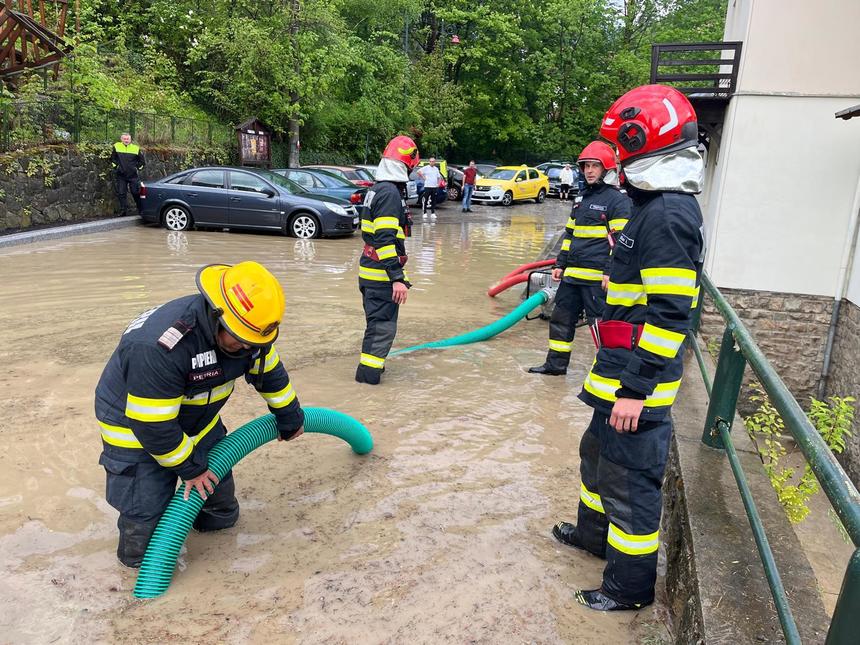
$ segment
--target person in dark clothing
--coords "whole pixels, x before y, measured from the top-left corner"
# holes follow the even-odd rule
[[[407,259],[404,240],[411,234],[411,220],[405,199],[405,191],[409,173],[419,162],[418,150],[413,140],[401,135],[391,140],[383,153],[376,175],[377,182],[368,190],[362,209],[361,221],[362,237],[365,244],[359,267],[359,286],[366,318],[366,326],[360,357],[355,376],[356,382],[376,385],[380,383],[385,361],[396,335],[399,306],[406,302],[408,290],[411,286],[404,269]]]
[[[127,213],[127,193],[130,191],[139,214],[141,209],[140,192],[140,182],[139,171],[145,167],[145,158],[142,149],[136,144],[131,143],[131,135],[123,132],[119,142],[115,143],[111,155],[111,162],[113,167],[114,183],[114,188],[119,204],[119,215],[124,217]]]
[[[528,372],[549,375],[565,375],[569,363],[576,324],[583,310],[590,325],[601,317],[604,305],[602,278],[606,274],[610,259],[610,240],[623,229],[629,218],[631,209],[630,199],[616,188],[618,175],[615,153],[606,143],[595,141],[586,146],[577,161],[588,181],[582,202],[572,209],[560,251],[552,273],[553,280],[562,280],[557,291],[549,328],[549,347],[545,364],[530,368]]]
[[[635,205],[629,222],[616,241],[608,281],[603,320],[597,324],[598,354],[578,397],[595,411],[580,444],[581,478],[577,523],[559,522],[551,530],[557,541],[581,549],[607,560],[600,588],[575,592],[577,602],[600,611],[635,610],[653,603],[657,569],[662,486],[672,430],[670,412],[682,380],[684,342],[698,298],[704,251],[703,219],[695,195],[701,190],[704,165],[698,149],[697,117],[688,99],[674,88],[651,84],[629,91],[608,108],[600,130],[601,136],[618,146],[627,189]]]
[[[185,499],[194,489],[206,501],[193,526],[201,532],[230,528],[238,521],[239,511],[232,471],[220,480],[208,467],[208,452],[227,432],[219,415],[240,376],[256,388],[275,417],[280,440],[288,440],[303,434],[304,414],[274,344],[285,307],[283,292],[275,277],[255,261],[234,265],[209,265],[200,270],[196,279],[200,294],[182,297],[144,312],[128,325],[100,378],[95,393],[95,414],[101,429],[103,449],[99,462],[106,470],[106,501],[119,511],[117,559],[127,567],[139,568],[154,530],[176,490],[177,478],[186,482]]]

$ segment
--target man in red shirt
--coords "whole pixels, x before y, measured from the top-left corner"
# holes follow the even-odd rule
[[[462,212],[472,212],[471,205],[471,199],[475,186],[475,182],[477,174],[477,170],[475,167],[475,161],[471,160],[467,168],[464,169],[463,191],[462,208]]]

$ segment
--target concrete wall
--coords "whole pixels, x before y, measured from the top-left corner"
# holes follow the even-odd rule
[[[827,396],[852,396],[856,399],[860,399],[860,307],[848,301],[843,301],[840,311],[836,335],[834,343],[832,363],[826,391]],[[855,485],[860,486],[860,413],[856,412],[853,427],[853,436],[849,439],[846,451],[840,458]],[[858,411],[858,404],[855,400],[855,411]]]
[[[860,103],[860,74],[847,62],[860,60],[860,41],[854,32],[860,21],[860,2],[849,0],[823,0],[812,4],[802,0],[729,0],[724,39],[743,41],[737,94],[731,99],[718,147],[707,168],[711,182],[702,201],[709,246],[706,268],[719,287],[836,297],[847,249],[849,224],[856,213],[858,179],[860,175],[860,126],[833,118],[836,112]]]
[[[109,149],[95,151],[59,146],[0,156],[0,234],[52,225],[110,217],[117,211],[117,202],[109,179],[110,175]],[[183,150],[146,149],[147,166],[142,174],[144,180],[161,177],[195,165],[220,162],[216,159],[207,159]],[[133,202],[129,195],[130,212],[134,213]]]

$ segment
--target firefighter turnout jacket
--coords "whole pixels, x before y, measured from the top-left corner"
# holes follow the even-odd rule
[[[616,188],[601,181],[586,187],[582,201],[572,209],[555,267],[563,269],[563,281],[574,284],[593,285],[600,283],[609,266],[610,248],[607,238],[609,230],[613,229],[615,238],[626,224],[631,214],[631,199]]]
[[[644,421],[660,421],[666,417],[679,391],[683,369],[683,342],[690,327],[692,311],[697,305],[704,248],[703,220],[696,198],[689,194],[667,192],[653,193],[631,189],[634,207],[631,219],[617,238],[612,257],[603,320],[629,322],[641,336],[634,349],[601,347],[579,397],[591,407],[608,415],[618,397],[644,399],[644,407],[640,419]]]
[[[105,368],[96,389],[95,412],[100,425],[104,454],[123,461],[138,462],[154,460],[163,467],[170,469],[186,481],[207,471],[207,451],[224,435],[223,424],[219,423],[219,412],[233,392],[235,381],[242,376],[257,389],[276,418],[279,432],[285,437],[303,426],[304,415],[287,373],[274,347],[254,348],[240,354],[227,354],[216,343],[217,324],[203,295],[191,295],[174,300],[143,313],[130,323]]]
[[[405,240],[409,229],[408,212],[401,191],[395,183],[388,181],[377,182],[367,193],[362,209],[361,222],[362,238],[365,244],[365,251],[360,259],[359,276],[359,285],[363,287],[372,287],[389,286],[393,282],[401,281],[410,286],[403,267],[406,262]]]
[[[111,160],[114,169],[118,174],[127,179],[136,179],[140,170],[145,166],[145,160],[144,153],[137,144],[131,143],[127,145],[117,141],[114,145],[111,155]]]

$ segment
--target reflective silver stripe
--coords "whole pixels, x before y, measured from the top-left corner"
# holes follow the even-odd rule
[[[188,436],[183,433],[183,437],[178,447],[172,451],[163,455],[152,455],[159,464],[165,467],[171,467],[182,463],[192,453],[194,446],[194,442]]]
[[[682,334],[663,329],[647,323],[644,326],[642,335],[638,343],[640,347],[654,354],[660,355],[669,358],[673,358],[677,355],[678,351],[684,340],[685,336]]]
[[[272,393],[261,392],[261,396],[266,400],[269,406],[277,408],[284,407],[290,403],[296,396],[291,383],[280,391]]]
[[[367,366],[375,368],[380,369],[384,366],[385,359],[370,354],[362,353],[360,356],[360,363]]]
[[[549,349],[554,351],[567,353],[571,352],[572,342],[568,342],[550,339],[549,340]]]
[[[225,399],[231,395],[235,386],[235,379],[228,382],[211,390],[210,403],[213,403]]]
[[[660,268],[642,269],[640,273],[647,293],[656,293],[672,295],[681,295],[696,296],[696,274],[694,270],[669,268]]]
[[[643,285],[631,284],[617,284],[609,281],[607,292],[606,304],[624,306],[647,305],[647,296]]]
[[[170,420],[178,416],[181,405],[182,397],[175,399],[176,403],[169,405],[147,405],[141,401],[154,400],[152,399],[146,399],[128,394],[125,413],[130,418],[146,422],[153,422]]]

